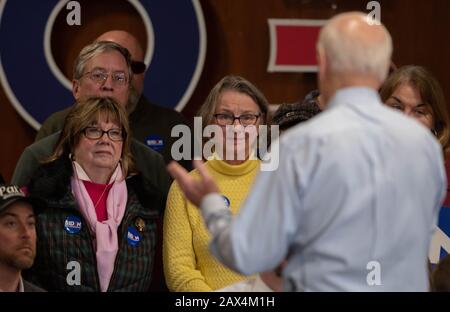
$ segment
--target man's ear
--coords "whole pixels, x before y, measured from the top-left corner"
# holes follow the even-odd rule
[[[318,48],[317,53],[317,58],[319,70],[319,77],[325,77],[328,67],[326,56],[324,51],[323,48]]]
[[[79,84],[79,80],[73,79],[72,82],[72,93],[75,99],[77,100],[79,97],[79,88],[80,88]]]

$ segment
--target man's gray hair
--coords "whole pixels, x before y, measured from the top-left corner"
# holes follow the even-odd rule
[[[89,60],[98,55],[105,52],[116,51],[120,53],[124,58],[127,64],[128,72],[128,81],[131,82],[133,76],[131,68],[131,56],[128,50],[114,42],[108,41],[97,41],[84,47],[80,52],[74,64],[73,79],[79,79],[83,76],[86,64]]]
[[[356,35],[349,35],[347,31],[342,31],[338,28],[332,19],[321,31],[317,45],[317,50],[321,49],[325,53],[330,71],[337,73],[350,72],[354,73],[370,75],[380,80],[380,82],[384,81],[387,75],[393,48],[391,37],[386,29],[381,25],[379,26],[373,25],[373,27],[383,27],[385,35],[382,39],[376,40],[366,40]],[[368,23],[370,22],[365,15],[361,13],[361,17]]]

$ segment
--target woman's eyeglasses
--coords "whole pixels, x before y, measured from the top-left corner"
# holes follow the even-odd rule
[[[243,126],[255,125],[261,114],[244,114],[239,116],[235,116],[231,114],[223,113],[218,113],[213,115],[215,118],[218,125],[223,126],[235,124],[234,123],[235,120],[239,120],[239,123]]]
[[[99,139],[106,133],[109,138],[113,141],[122,141],[124,138],[124,132],[120,129],[110,129],[106,131],[100,128],[96,127],[88,127],[83,130],[84,135],[89,139]]]

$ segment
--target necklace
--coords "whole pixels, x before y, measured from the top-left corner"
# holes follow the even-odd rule
[[[94,206],[94,210],[95,210],[103,197],[103,196],[108,188],[109,186],[107,183],[103,190],[95,205]]]

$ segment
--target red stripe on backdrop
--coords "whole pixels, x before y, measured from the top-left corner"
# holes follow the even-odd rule
[[[277,43],[276,65],[294,65],[312,66],[317,65],[315,44],[316,44],[321,26],[310,26],[288,25],[276,25]]]

